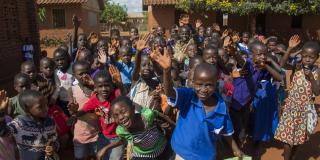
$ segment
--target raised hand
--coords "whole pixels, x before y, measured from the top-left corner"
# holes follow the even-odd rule
[[[240,41],[240,37],[238,32],[234,34],[233,33],[232,40],[233,43],[238,43]]]
[[[99,41],[99,37],[95,32],[91,32],[88,38],[88,39],[91,44],[95,44]]]
[[[121,82],[121,76],[119,70],[113,65],[109,65],[109,71],[111,76],[114,83],[118,85],[121,84],[122,80]]]
[[[81,18],[80,18],[75,15],[73,15],[72,21],[75,28],[79,28],[81,24]]]
[[[74,99],[71,103],[70,101],[68,105],[67,104],[68,111],[72,114],[76,113],[78,111],[79,105]]]
[[[101,64],[105,64],[107,61],[107,55],[106,51],[105,51],[101,49],[98,51],[98,60]]]
[[[228,33],[228,29],[225,29],[223,33],[222,34],[221,39],[223,39],[228,36],[229,32]]]
[[[7,107],[9,102],[9,98],[7,96],[7,92],[5,90],[1,90],[0,93],[0,112],[4,111]]]
[[[82,76],[81,75],[81,79],[84,83],[85,84],[88,86],[93,86],[94,85],[94,81],[93,80],[90,76],[91,75],[85,74]]]
[[[140,53],[143,49],[147,48],[148,42],[150,38],[151,34],[152,33],[149,33],[145,35],[136,42],[137,49]]]
[[[200,28],[198,27],[202,26],[203,23],[202,22],[200,19],[197,19],[195,23],[196,24],[196,28]]]
[[[228,36],[224,38],[223,48],[224,46],[225,48],[231,45],[232,43],[231,38]]]
[[[150,56],[151,56],[151,58],[159,64],[162,68],[162,69],[166,70],[170,70],[172,65],[172,60],[169,53],[167,48],[164,48],[164,54],[162,55],[159,50],[160,49],[153,50]]]
[[[301,41],[299,35],[295,34],[297,35],[292,36],[289,41],[289,48],[294,48],[299,45]]]
[[[213,24],[213,29],[216,31],[220,32],[220,26],[216,23]]]

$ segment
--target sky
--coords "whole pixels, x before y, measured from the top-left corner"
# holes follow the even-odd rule
[[[132,12],[142,12],[142,0],[110,0],[116,3],[119,3],[121,5],[125,5],[127,8],[129,13]]]

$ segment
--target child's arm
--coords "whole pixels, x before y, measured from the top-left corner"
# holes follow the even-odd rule
[[[173,121],[167,116],[162,113],[159,112],[158,114],[159,118],[167,122],[173,127],[177,126],[175,125],[177,124]]]
[[[146,35],[142,38],[138,40],[136,44],[137,46],[137,50],[135,58],[135,63],[132,76],[132,82],[133,80],[132,86],[136,85],[135,84],[139,79],[139,74],[141,66],[141,55],[143,51],[143,49],[147,48],[147,44],[151,34],[150,33]]]
[[[315,79],[313,74],[311,70],[306,70],[306,69],[304,70],[307,78],[311,83],[311,87],[314,94],[317,96],[320,94],[320,78],[316,79],[318,80]],[[319,71],[318,69],[316,75],[317,73],[319,77]]]
[[[162,67],[163,71],[163,83],[164,89],[166,96],[174,99],[176,98],[176,94],[174,89],[173,86],[173,82],[171,77],[171,73],[172,61],[167,49],[167,48],[164,49],[164,53],[162,56],[161,53],[157,50],[153,51],[150,56],[155,61]]]
[[[5,134],[9,132],[8,131],[5,120],[5,115],[7,107],[9,102],[9,97],[8,99],[6,91],[2,90],[0,92],[0,136],[2,136],[7,135]]]
[[[228,45],[227,51],[231,57],[232,56],[233,56],[237,63],[238,64],[242,67],[240,68],[242,68],[245,66],[246,62],[241,55],[236,53],[236,47],[231,45],[229,47]]]
[[[299,36],[297,35],[295,35],[291,37],[289,41],[289,45],[287,50],[280,61],[280,67],[286,66],[285,65],[287,62],[290,55],[292,49],[299,45],[301,41]]]
[[[274,78],[278,81],[282,81],[283,80],[282,77],[281,73],[280,73],[274,69],[274,68],[267,64],[263,64],[265,63],[261,64],[260,65],[266,69],[272,76]]]
[[[224,136],[224,138],[228,144],[232,149],[234,156],[239,157],[243,157],[243,153],[238,147],[238,146],[235,141],[232,137],[233,136]]]
[[[104,155],[108,152],[106,151],[110,151],[109,150],[124,144],[123,140],[119,140],[118,142],[114,142],[104,147],[97,152],[96,157],[97,160],[103,160]]]
[[[270,63],[271,67],[273,67],[277,72],[281,72],[281,67],[278,65],[279,64],[272,59],[273,58],[267,57],[267,62]]]

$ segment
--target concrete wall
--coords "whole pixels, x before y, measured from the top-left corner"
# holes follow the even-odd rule
[[[34,0],[9,0],[0,0],[0,50],[0,89],[6,89],[12,96],[13,90],[13,76],[20,71],[20,65],[22,61],[22,46],[26,37],[28,37],[30,42],[34,45],[35,53],[34,58],[36,59],[36,63],[38,63],[39,47],[39,34],[38,30],[36,12]]]

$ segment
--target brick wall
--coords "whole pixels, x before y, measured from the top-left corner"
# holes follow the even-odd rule
[[[21,61],[22,63],[22,54],[21,50],[24,38],[28,37],[31,42],[34,46],[35,50],[35,58],[37,63],[39,48],[39,35],[38,31],[34,0],[0,0],[0,49],[0,88],[8,90],[11,95],[13,92],[12,81],[15,74],[19,72]]]

